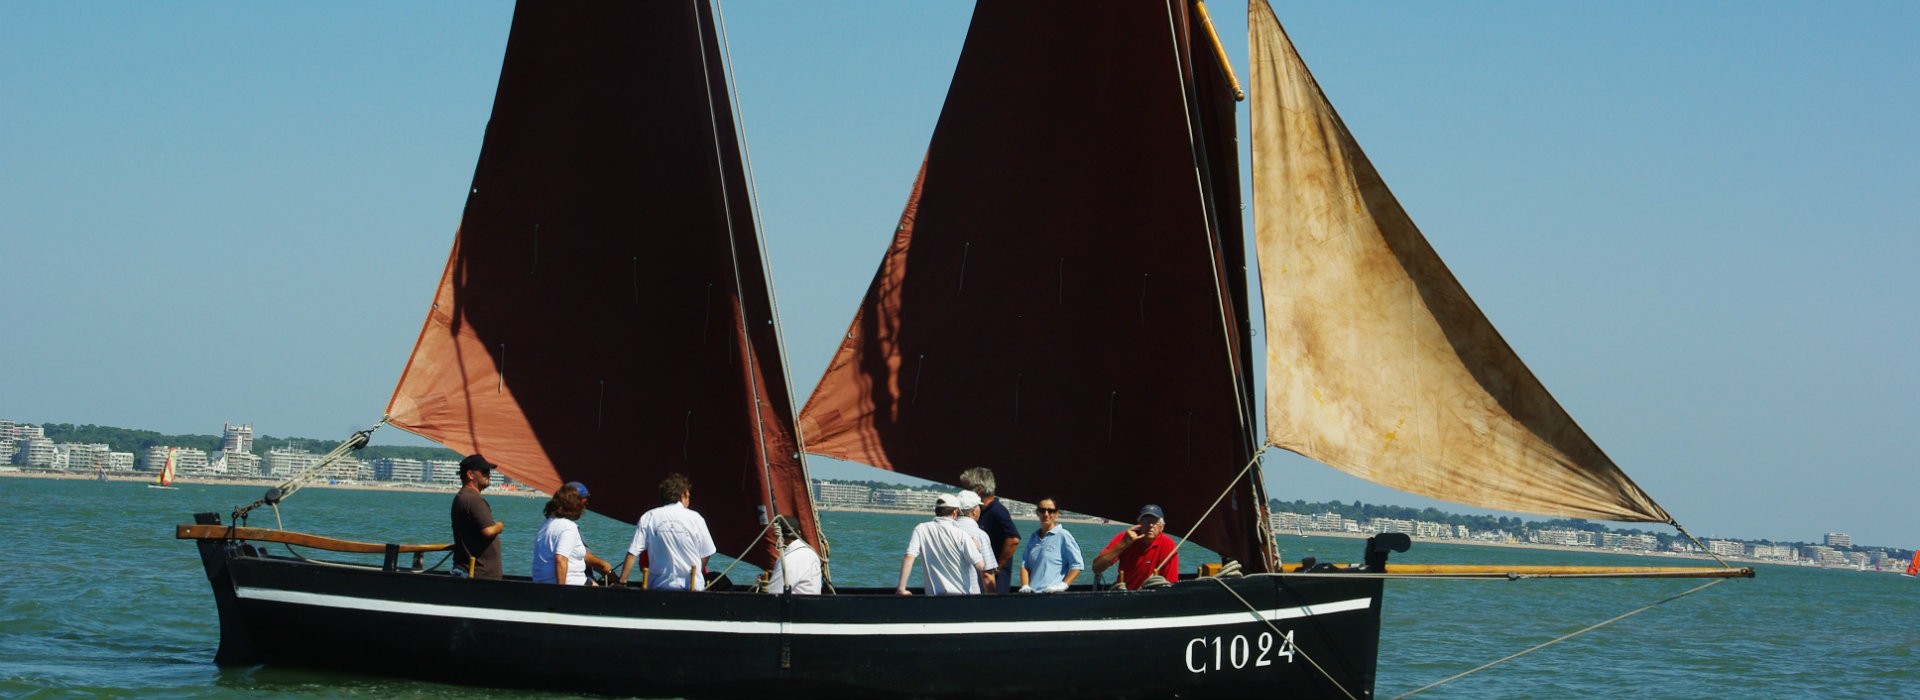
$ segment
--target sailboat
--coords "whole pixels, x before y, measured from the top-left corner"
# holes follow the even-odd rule
[[[721,584],[707,593],[463,580],[419,562],[449,546],[366,543],[246,526],[247,513],[297,491],[297,477],[229,515],[203,512],[176,534],[197,544],[221,621],[217,663],[320,666],[484,685],[682,697],[1157,697],[1257,694],[1364,698],[1374,685],[1388,552],[1406,550],[1405,537],[1370,540],[1359,564],[1306,574],[1277,560],[1260,471],[1249,297],[1239,217],[1234,81],[1201,6],[1182,0],[1114,4],[1097,13],[1056,5],[987,0],[978,4],[940,121],[894,239],[840,349],[801,412],[795,413],[715,15],[707,3],[525,3],[516,8],[494,107],[457,238],[383,422],[491,460],[516,480],[547,492],[572,479],[594,484],[594,510],[631,523],[667,471],[687,473],[719,548],[764,569],[776,553],[768,519],[788,514],[829,561],[832,553],[809,499],[805,452],[948,482],[967,466],[992,465],[1013,497],[1072,492],[1076,511],[1121,520],[1154,501],[1198,544],[1238,564],[1239,572],[1127,593],[1083,585],[1062,594],[1013,596],[895,596],[890,589],[839,588],[827,596],[764,595]],[[1267,289],[1267,358],[1292,352],[1274,338],[1365,356],[1322,366],[1311,357],[1284,366],[1329,413],[1275,422],[1293,395],[1269,382],[1267,442],[1406,489],[1524,510],[1642,520],[1670,519],[1578,432],[1473,309],[1408,224],[1380,248],[1403,262],[1402,299],[1363,319],[1448,300],[1446,319],[1385,363],[1442,362],[1458,386],[1430,387],[1417,372],[1352,373],[1387,352],[1312,321],[1313,304],[1277,309],[1274,294],[1356,294],[1266,260],[1291,230],[1314,242],[1314,217],[1397,212],[1278,32],[1270,9],[1255,3],[1256,183],[1291,197],[1257,222],[1262,274],[1301,282]],[[1045,655],[1051,671],[961,682],[948,658],[1024,660]],[[1295,138],[1277,103],[1316,121],[1320,162],[1272,143]],[[385,556],[378,566],[275,555],[256,541]],[[1741,575],[1737,569],[1671,568],[1638,573],[1674,577]],[[1366,377],[1408,394],[1370,412],[1378,394]],[[1456,389],[1438,414],[1411,405]],[[1378,419],[1402,426],[1382,445]],[[364,431],[334,453],[366,444]],[[1443,574],[1511,576],[1506,570]]]
[[[1920,551],[1915,551],[1912,561],[1903,573],[1903,576],[1910,577],[1920,577]]]
[[[176,478],[177,456],[177,448],[168,448],[167,457],[154,483],[148,484],[148,488],[172,490],[177,490],[173,485]]]

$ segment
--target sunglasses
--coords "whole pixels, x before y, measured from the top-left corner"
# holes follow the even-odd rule
[[[1060,511],[1056,508],[1036,508],[1036,512],[1042,514],[1050,514],[1057,513]]]

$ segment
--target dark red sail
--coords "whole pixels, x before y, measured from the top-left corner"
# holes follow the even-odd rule
[[[1163,505],[1175,535],[1196,524],[1217,496],[1227,494],[1193,539],[1258,571],[1271,568],[1258,468],[1237,480],[1254,453],[1245,278],[1231,91],[1198,22],[1179,1],[1104,4],[1097,12],[1061,3],[980,2],[922,171],[889,250],[843,342],[799,420],[808,451],[951,483],[969,466],[993,467],[1002,495],[1027,500],[1051,496],[1070,509],[1129,521],[1145,502]]]
[[[510,476],[546,491],[574,479],[590,485],[594,510],[629,523],[658,502],[657,483],[676,470],[692,478],[693,507],[704,514],[724,554],[748,549],[770,511],[796,516],[810,541],[819,542],[805,478],[793,440],[791,410],[765,272],[712,15],[704,2],[530,2],[517,7],[492,115],[460,230],[417,346],[388,407],[388,422],[466,453],[484,453]],[[749,559],[763,566],[771,561],[770,544]]]

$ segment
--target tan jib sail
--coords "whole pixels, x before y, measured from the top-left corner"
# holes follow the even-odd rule
[[[994,468],[1001,495],[1028,501],[1054,496],[1067,509],[1131,522],[1144,503],[1160,504],[1176,534],[1199,523],[1192,540],[1258,571],[1272,567],[1259,470],[1237,481],[1255,450],[1242,235],[1239,223],[1233,96],[1187,1],[1111,3],[1094,12],[1073,4],[985,0],[979,3],[925,161],[892,243],[840,347],[799,419],[808,451],[949,483],[970,466]],[[1203,523],[1202,514],[1224,493],[1221,505]]]
[[[629,523],[659,502],[657,485],[668,472],[690,476],[694,508],[703,513],[721,550],[731,555],[751,546],[770,512],[795,515],[809,541],[819,545],[805,475],[795,452],[788,390],[713,18],[705,2],[525,3],[516,9],[494,107],[461,226],[418,343],[388,407],[388,422],[464,453],[481,452],[514,478],[548,492],[573,479],[592,489],[591,509]],[[763,566],[772,560],[772,542],[764,540],[749,559]]]
[[[1451,502],[1521,512],[1626,521],[1671,521],[1670,516],[1617,467],[1572,420],[1494,329],[1396,201],[1320,90],[1264,0],[1254,0],[1249,9],[1255,227],[1266,314],[1268,442],[1373,482]]]

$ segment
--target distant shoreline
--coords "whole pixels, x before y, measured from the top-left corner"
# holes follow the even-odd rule
[[[302,487],[350,490],[452,494],[458,487],[403,483],[348,483],[317,481]],[[212,480],[188,478],[179,478],[175,483],[180,484],[272,487],[283,482],[278,479],[220,479]],[[95,475],[52,472],[0,471],[0,477],[18,477],[63,480],[92,481],[100,479]],[[488,490],[488,497],[496,495],[547,498],[547,494],[526,488],[504,489],[494,488]],[[152,475],[122,473],[106,473],[106,481],[153,483],[156,477]]]
[[[1410,536],[1413,542],[1592,554],[1596,553],[1706,561],[1714,561],[1712,556],[1669,552],[1644,552],[1533,543],[1424,538]],[[380,484],[315,482],[303,487],[351,490],[426,493],[451,493],[458,489],[441,486],[399,483]],[[0,477],[17,477],[85,481],[99,479],[95,475],[34,471],[0,471]],[[931,515],[921,510],[842,506],[819,506],[817,510],[902,515]],[[217,480],[186,480],[184,483],[270,487],[282,482],[272,479],[221,479]],[[1812,562],[1750,559],[1743,557],[1721,557],[1730,563],[1826,568]],[[512,490],[488,489],[488,496],[503,496],[546,498],[546,494],[525,487]],[[153,482],[154,476],[123,473],[108,473],[105,480],[123,482]],[[1311,531],[1305,536],[1365,539],[1374,533]],[[1120,521],[1106,521],[1090,517],[1072,517],[1061,520],[1066,523],[1126,525]],[[1283,542],[1293,534],[1275,532],[1276,539]],[[1872,569],[1838,568],[1873,573]],[[1028,518],[1015,518],[1024,522],[1038,522]],[[1882,572],[1899,573],[1896,569]]]

